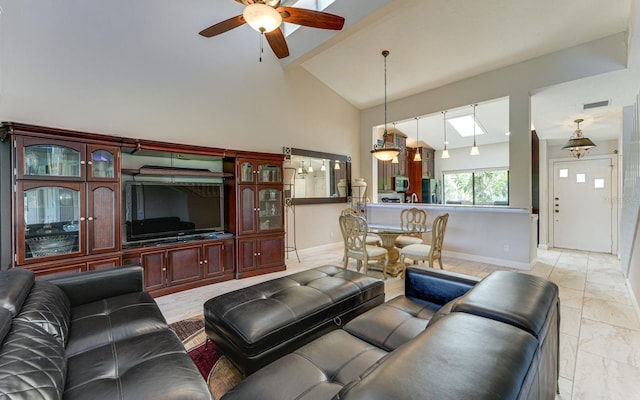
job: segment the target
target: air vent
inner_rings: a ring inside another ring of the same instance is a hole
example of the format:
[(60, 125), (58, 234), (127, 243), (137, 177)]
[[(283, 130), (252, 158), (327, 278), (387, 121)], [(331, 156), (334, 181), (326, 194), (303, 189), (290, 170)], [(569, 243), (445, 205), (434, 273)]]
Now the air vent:
[(583, 110), (586, 110), (596, 108), (609, 106), (609, 100), (604, 100), (606, 101), (591, 102), (593, 103), (584, 104), (583, 106)]

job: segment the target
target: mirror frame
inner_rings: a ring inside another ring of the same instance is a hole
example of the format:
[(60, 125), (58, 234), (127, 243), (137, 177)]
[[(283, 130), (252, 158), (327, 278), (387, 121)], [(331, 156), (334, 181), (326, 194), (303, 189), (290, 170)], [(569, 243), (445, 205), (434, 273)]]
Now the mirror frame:
[(351, 157), (347, 155), (336, 154), (296, 148), (284, 147), (285, 163), (291, 160), (291, 156), (300, 156), (332, 160), (338, 160), (342, 164), (343, 164), (346, 171), (347, 187), (347, 197), (321, 197), (291, 198), (291, 202), (293, 205), (316, 204), (347, 203), (351, 197)]

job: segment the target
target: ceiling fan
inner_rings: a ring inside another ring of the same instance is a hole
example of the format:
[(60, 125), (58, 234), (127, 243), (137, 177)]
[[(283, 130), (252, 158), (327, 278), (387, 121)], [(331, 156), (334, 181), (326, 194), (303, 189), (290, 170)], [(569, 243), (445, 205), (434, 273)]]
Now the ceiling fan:
[(202, 30), (199, 34), (205, 37), (213, 37), (247, 23), (255, 30), (265, 35), (270, 46), (278, 58), (282, 59), (289, 55), (289, 50), (283, 33), (280, 28), (281, 22), (286, 22), (309, 27), (334, 30), (341, 30), (345, 21), (343, 17), (319, 11), (290, 7), (280, 6), (280, 0), (234, 0), (245, 5), (243, 13)]

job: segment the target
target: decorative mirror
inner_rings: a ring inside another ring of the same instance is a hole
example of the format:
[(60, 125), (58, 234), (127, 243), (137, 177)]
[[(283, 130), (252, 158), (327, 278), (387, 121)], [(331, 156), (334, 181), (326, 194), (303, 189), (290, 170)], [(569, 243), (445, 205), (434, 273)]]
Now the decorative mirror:
[(284, 152), (285, 156), (284, 169), (284, 190), (286, 199), (291, 199), (292, 204), (346, 203), (351, 191), (351, 157), (344, 155), (285, 147)]

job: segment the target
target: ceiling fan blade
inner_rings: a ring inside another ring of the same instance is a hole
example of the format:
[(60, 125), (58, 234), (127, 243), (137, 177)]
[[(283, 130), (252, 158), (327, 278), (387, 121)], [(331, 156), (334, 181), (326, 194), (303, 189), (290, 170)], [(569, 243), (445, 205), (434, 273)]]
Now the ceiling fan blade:
[(265, 33), (267, 40), (272, 49), (278, 58), (281, 59), (289, 56), (289, 50), (283, 33), (279, 27), (271, 32)]
[(252, 0), (235, 0), (236, 2), (247, 5), (248, 4), (252, 4), (255, 2)]
[(246, 22), (242, 14), (229, 19), (213, 25), (199, 32), (199, 34), (205, 37), (210, 37), (215, 36), (228, 31), (232, 29), (242, 25), (246, 23)]
[(305, 9), (290, 7), (278, 7), (277, 11), (281, 13), (284, 22), (297, 24), (304, 26), (325, 29), (338, 30), (342, 30), (345, 20), (343, 17), (328, 13)]

